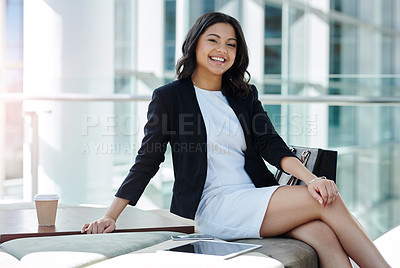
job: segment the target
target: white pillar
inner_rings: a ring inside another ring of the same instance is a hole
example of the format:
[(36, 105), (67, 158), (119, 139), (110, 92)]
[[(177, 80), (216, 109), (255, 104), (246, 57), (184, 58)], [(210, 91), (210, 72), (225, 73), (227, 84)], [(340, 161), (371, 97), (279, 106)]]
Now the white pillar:
[[(164, 41), (165, 13), (164, 0), (153, 0), (151, 1), (137, 1), (136, 9), (137, 23), (137, 52), (136, 71), (144, 73), (148, 73), (151, 75), (139, 77), (137, 84), (137, 94), (142, 95), (151, 95), (153, 90), (165, 82), (161, 79), (164, 75)], [(143, 137), (143, 128), (147, 120), (146, 112), (148, 108), (148, 102), (137, 102), (138, 133), (135, 143), (139, 149)], [(162, 184), (162, 165), (159, 170), (149, 184), (158, 185)], [(148, 208), (146, 191), (136, 206), (140, 208)], [(152, 199), (149, 203), (152, 203)]]
[[(142, 95), (146, 95), (151, 94), (154, 89), (164, 83), (160, 78), (164, 76), (164, 22), (165, 18), (164, 11), (164, 0), (153, 0), (151, 1), (138, 1), (136, 17), (138, 15), (137, 40), (137, 54), (136, 69), (138, 72), (149, 73), (153, 75), (146, 77), (139, 77), (137, 94)], [(138, 128), (142, 130), (147, 119), (146, 113), (138, 113), (138, 119), (141, 123)], [(147, 111), (148, 106), (148, 102), (137, 102), (138, 111)], [(136, 143), (140, 144), (143, 137), (143, 131), (140, 131)]]
[(265, 42), (264, 33), (264, 13), (265, 15), (264, 5), (259, 4), (254, 1), (244, 1), (243, 6), (239, 7), (238, 10), (242, 10), (242, 25), (249, 51), (249, 65), (248, 70), (252, 76), (251, 83), (255, 84), (258, 88), (259, 94), (263, 93), (264, 71), (264, 46)]
[[(0, 199), (2, 199), (4, 195), (5, 166), (5, 134), (4, 136), (5, 130), (5, 103), (0, 99)], [(0, 94), (5, 91), (4, 86), (5, 75), (4, 74), (5, 67), (4, 65), (5, 59), (4, 55), (5, 47), (4, 49), (5, 39), (5, 18), (6, 0), (0, 0)]]
[[(139, 77), (137, 85), (138, 90), (136, 94), (143, 95), (151, 94), (154, 89), (164, 83), (160, 78), (164, 76), (164, 23), (165, 19), (164, 10), (164, 0), (153, 0), (151, 1), (138, 1), (136, 8), (137, 8), (137, 13), (136, 13), (138, 25), (137, 26), (137, 51), (136, 70), (139, 72), (148, 73), (152, 74), (148, 77)], [(138, 117), (140, 133), (137, 138), (136, 143), (140, 145), (143, 137), (143, 132), (142, 130), (147, 119), (146, 113), (138, 113)], [(148, 107), (148, 102), (139, 102), (137, 105), (137, 111), (147, 111)]]
[(182, 45), (186, 36), (186, 35), (190, 28), (191, 27), (190, 22), (190, 2), (186, 0), (177, 0), (176, 3), (176, 40), (175, 59), (176, 63), (182, 56)]
[[(307, 65), (309, 56), (307, 47), (308, 45), (308, 33), (307, 22), (308, 14), (304, 12), (295, 20), (291, 22), (290, 11), (286, 19), (289, 21), (288, 25), (288, 29), (282, 31), (289, 31), (288, 36), (288, 50), (282, 50), (282, 58), (288, 59), (286, 71), (287, 69), (287, 78), (291, 81), (307, 81)], [(286, 106), (286, 105), (282, 107), (282, 113), (288, 117), (282, 117), (282, 120), (287, 119), (286, 123), (282, 122), (283, 125), (287, 125), (287, 142), (291, 145), (303, 145), (306, 143), (303, 129), (304, 129), (304, 119), (307, 111), (304, 105), (291, 104)], [(289, 90), (290, 84), (287, 87), (287, 91)]]
[[(309, 83), (318, 85), (322, 87), (322, 91), (312, 87), (309, 92), (313, 95), (323, 95), (327, 94), (327, 89), (329, 85), (329, 71), (330, 27), (329, 22), (313, 13), (309, 13), (309, 33), (308, 38), (309, 42), (307, 47), (308, 51), (308, 72), (307, 74)], [(314, 104), (309, 106), (308, 113), (308, 117), (305, 118), (305, 134), (307, 138), (307, 142), (310, 146), (327, 148), (328, 144), (329, 112), (329, 107), (325, 104)], [(330, 9), (330, 0), (311, 0), (310, 4), (324, 13), (328, 13)]]
[[(289, 48), (290, 62), (288, 63), (289, 77), (292, 81), (301, 81), (306, 83), (315, 84), (324, 88), (328, 87), (329, 77), (329, 23), (322, 18), (310, 11), (306, 11), (294, 24), (290, 25), (291, 29), (289, 36), (290, 41)], [(290, 144), (304, 144), (317, 147), (328, 147), (328, 118), (329, 114), (327, 105), (323, 104), (311, 104), (309, 105), (291, 105), (289, 113), (289, 128)], [(311, 6), (323, 12), (329, 12), (329, 0), (320, 1), (314, 0), (308, 2)], [(312, 86), (304, 86), (303, 90), (309, 95), (319, 95), (328, 93), (325, 90), (317, 89)]]
[[(106, 0), (24, 0), (24, 93), (33, 94), (81, 93), (108, 94), (113, 93), (114, 59), (114, 2)], [(112, 149), (104, 151), (95, 150), (96, 145), (113, 147), (113, 134), (107, 128), (107, 120), (112, 119), (113, 103), (99, 103), (59, 102), (44, 102), (25, 105), (25, 110), (35, 110), (39, 116), (38, 123), (39, 155), (38, 192), (55, 192), (59, 194), (61, 202), (73, 204), (80, 203), (93, 203), (106, 204), (112, 199), (111, 184), (113, 160)]]
[(138, 14), (137, 12), (139, 26), (138, 29), (138, 54), (137, 69), (141, 72), (150, 72), (154, 74), (158, 77), (162, 77), (164, 70), (164, 27), (165, 23), (164, 4), (164, 0), (153, 0), (151, 1), (139, 1), (138, 4)]

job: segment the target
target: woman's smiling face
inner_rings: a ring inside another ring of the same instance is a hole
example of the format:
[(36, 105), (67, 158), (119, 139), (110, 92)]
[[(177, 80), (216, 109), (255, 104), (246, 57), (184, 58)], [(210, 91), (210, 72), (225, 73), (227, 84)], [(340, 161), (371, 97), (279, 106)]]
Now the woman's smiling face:
[(197, 66), (195, 72), (203, 76), (210, 76), (208, 75), (220, 76), (228, 70), (233, 64), (235, 60), (237, 47), (236, 37), (234, 29), (229, 23), (216, 23), (207, 28), (203, 34), (199, 37), (196, 48), (196, 54)]

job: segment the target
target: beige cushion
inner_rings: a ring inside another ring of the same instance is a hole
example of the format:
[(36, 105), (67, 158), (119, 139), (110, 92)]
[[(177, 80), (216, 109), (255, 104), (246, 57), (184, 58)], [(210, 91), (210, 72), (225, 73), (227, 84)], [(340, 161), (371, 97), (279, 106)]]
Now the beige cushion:
[(1, 249), (12, 255), (18, 259), (20, 259), (26, 255), (37, 252), (59, 251), (78, 252), (96, 253), (110, 258), (135, 251), (170, 239), (171, 235), (180, 234), (173, 232), (134, 232), (130, 233), (113, 233), (103, 234), (54, 236), (47, 237), (25, 238), (17, 239), (5, 242), (0, 245)]
[(305, 267), (310, 268), (319, 268), (318, 257), (315, 251), (312, 247), (305, 243), (299, 240), (281, 237), (273, 237), (275, 238), (252, 239), (244, 239), (234, 241), (238, 242), (254, 244), (259, 244), (263, 246), (255, 251), (266, 255), (280, 261), (284, 266), (286, 268), (301, 268)]

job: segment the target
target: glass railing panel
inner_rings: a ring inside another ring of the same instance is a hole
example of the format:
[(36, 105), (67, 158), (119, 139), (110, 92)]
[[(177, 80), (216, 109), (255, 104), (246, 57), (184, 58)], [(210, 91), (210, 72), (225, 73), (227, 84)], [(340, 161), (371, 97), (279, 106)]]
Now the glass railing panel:
[(395, 74), (333, 74), (326, 76), (313, 75), (313, 80), (311, 80), (307, 77), (295, 74), (287, 76), (283, 76), (274, 74), (266, 74), (264, 77), (264, 84), (262, 88), (257, 89), (264, 92), (264, 94), (276, 94), (302, 96), (314, 96), (336, 95), (366, 97), (400, 97), (400, 76)]

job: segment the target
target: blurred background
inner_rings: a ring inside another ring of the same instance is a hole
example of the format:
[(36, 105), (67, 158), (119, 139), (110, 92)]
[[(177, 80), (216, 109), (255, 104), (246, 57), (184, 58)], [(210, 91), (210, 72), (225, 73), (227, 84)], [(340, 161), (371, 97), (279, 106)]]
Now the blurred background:
[[(181, 55), (181, 45), (187, 32), (197, 18), (206, 12), (220, 11), (236, 17), (243, 28), (249, 48), (251, 81), (262, 94), (260, 98), (277, 129), (288, 144), (332, 149), (339, 151), (337, 184), (345, 202), (373, 239), (400, 223), (400, 15), (400, 0), (24, 0), (0, 0), (0, 202), (29, 202), (36, 193), (59, 193), (61, 203), (108, 205), (133, 163), (142, 138), (148, 103), (155, 88), (175, 79), (174, 65)], [(138, 205), (142, 209), (169, 208), (173, 175), (170, 151), (155, 178), (151, 181)]]

